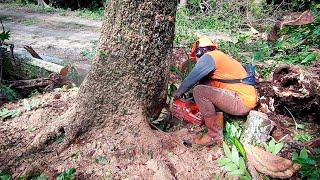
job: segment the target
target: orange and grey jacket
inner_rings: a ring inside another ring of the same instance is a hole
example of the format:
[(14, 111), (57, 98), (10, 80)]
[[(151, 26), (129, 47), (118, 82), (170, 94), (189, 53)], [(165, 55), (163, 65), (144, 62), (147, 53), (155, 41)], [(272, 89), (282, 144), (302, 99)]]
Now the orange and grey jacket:
[(255, 89), (253, 86), (241, 83), (223, 83), (215, 79), (241, 79), (246, 77), (247, 73), (243, 67), (239, 62), (222, 52), (218, 50), (214, 50), (207, 53), (202, 56), (197, 62), (195, 66), (190, 73), (184, 80), (179, 88), (176, 93), (177, 96), (180, 96), (187, 91), (192, 87), (199, 81), (205, 77), (211, 78), (210, 85), (214, 87), (225, 89), (233, 91), (237, 93), (244, 105), (250, 108), (254, 108), (256, 106), (257, 98), (257, 94)]

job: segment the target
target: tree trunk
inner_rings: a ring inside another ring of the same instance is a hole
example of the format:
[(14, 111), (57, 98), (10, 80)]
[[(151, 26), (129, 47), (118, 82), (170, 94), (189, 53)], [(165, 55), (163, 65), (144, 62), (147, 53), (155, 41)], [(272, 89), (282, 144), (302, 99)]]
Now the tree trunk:
[[(171, 136), (163, 134), (159, 138), (159, 133), (152, 131), (147, 121), (151, 118), (156, 118), (160, 113), (166, 102), (167, 79), (169, 72), (169, 55), (172, 50), (174, 35), (174, 22), (177, 0), (153, 0), (145, 1), (124, 0), (120, 1), (109, 1), (106, 10), (99, 43), (98, 53), (93, 61), (91, 70), (81, 86), (77, 98), (76, 104), (61, 117), (50, 124), (33, 138), (29, 145), (23, 151), (21, 158), (30, 160), (36, 154), (41, 154), (34, 161), (45, 161), (45, 155), (40, 152), (56, 151), (61, 152), (71, 144), (79, 135), (95, 133), (98, 129), (103, 130), (107, 140), (105, 143), (111, 146), (117, 145), (122, 150), (134, 149), (138, 152), (146, 152), (151, 149), (154, 156), (162, 151), (163, 146), (171, 148), (170, 142), (160, 143)], [(17, 156), (15, 151), (8, 151), (7, 155), (0, 158), (9, 167), (20, 166), (18, 162), (8, 163)], [(58, 145), (53, 143), (52, 138), (63, 135), (64, 141)], [(127, 159), (127, 155), (125, 154), (118, 159)]]
[[(141, 1), (125, 0), (123, 1), (110, 1), (107, 7), (105, 18), (102, 28), (102, 33), (99, 42), (100, 43), (99, 50), (95, 59), (92, 64), (92, 68), (80, 89), (78, 100), (79, 104), (78, 107), (79, 113), (77, 118), (80, 122), (81, 129), (84, 130), (93, 125), (106, 124), (113, 124), (126, 116), (141, 115), (147, 118), (153, 118), (158, 116), (165, 103), (168, 72), (169, 67), (168, 56), (172, 49), (172, 45), (174, 36), (174, 20), (176, 9), (176, 0), (167, 1), (161, 0)], [(142, 124), (140, 120), (136, 118), (135, 122), (128, 120), (129, 124), (135, 123)]]
[(49, 5), (43, 0), (37, 0), (38, 7), (39, 6), (49, 7)]
[(180, 0), (179, 3), (182, 7), (183, 6), (187, 5), (187, 0)]

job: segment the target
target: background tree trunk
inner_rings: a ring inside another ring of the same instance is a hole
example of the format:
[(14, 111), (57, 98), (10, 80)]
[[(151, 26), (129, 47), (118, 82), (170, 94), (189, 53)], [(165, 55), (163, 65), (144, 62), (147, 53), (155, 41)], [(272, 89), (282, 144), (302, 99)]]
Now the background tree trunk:
[[(164, 135), (162, 139), (158, 133), (152, 131), (147, 122), (148, 118), (154, 118), (159, 115), (166, 102), (167, 79), (169, 72), (169, 55), (172, 50), (174, 35), (174, 22), (177, 4), (177, 0), (153, 0), (145, 1), (125, 0), (117, 1), (111, 0), (107, 5), (99, 43), (98, 53), (93, 61), (91, 70), (81, 86), (77, 98), (77, 102), (63, 116), (50, 124), (33, 138), (31, 143), (19, 151), (23, 152), (21, 158), (39, 162), (45, 161), (46, 158), (50, 159), (55, 153), (45, 155), (41, 152), (54, 151), (61, 154), (75, 139), (81, 135), (94, 133), (102, 130), (106, 139), (105, 143), (127, 152), (128, 149), (133, 149), (142, 154), (143, 158), (147, 158), (143, 153), (150, 149), (154, 150), (153, 155), (163, 151), (161, 141), (169, 136)], [(0, 158), (7, 166), (13, 168), (21, 165), (21, 161), (9, 161), (16, 156), (16, 152), (12, 151)], [(59, 144), (53, 144), (52, 137), (64, 136), (64, 141)], [(118, 157), (119, 161), (129, 159), (125, 152), (122, 157)], [(171, 147), (169, 142), (165, 142), (166, 148)], [(95, 137), (88, 137), (89, 140)]]
[[(77, 134), (86, 131), (90, 126), (94, 126), (106, 123), (111, 126), (122, 121), (127, 121), (126, 117), (138, 116), (149, 118), (157, 117), (165, 104), (169, 63), (168, 55), (171, 53), (174, 36), (174, 20), (177, 2), (173, 0), (168, 1), (162, 0), (140, 1), (125, 0), (121, 1), (110, 1), (106, 9), (102, 32), (99, 42), (100, 44), (98, 53), (92, 64), (92, 69), (80, 88), (78, 99), (77, 115), (75, 119), (75, 131), (79, 130), (82, 132), (74, 132)], [(128, 120), (129, 124), (142, 124), (141, 119)]]
[(180, 5), (185, 6), (187, 4), (187, 0), (180, 0), (179, 4), (180, 2)]
[(40, 6), (49, 7), (49, 5), (43, 0), (37, 0), (37, 5)]

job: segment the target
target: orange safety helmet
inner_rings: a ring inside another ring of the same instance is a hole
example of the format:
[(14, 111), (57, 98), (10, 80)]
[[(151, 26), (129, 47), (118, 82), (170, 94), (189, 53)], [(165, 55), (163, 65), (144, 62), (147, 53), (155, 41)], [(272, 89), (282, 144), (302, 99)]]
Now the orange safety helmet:
[(196, 49), (199, 47), (211, 47), (212, 50), (217, 49), (217, 44), (212, 41), (208, 36), (201, 36), (197, 41), (193, 43), (191, 51), (189, 55), (190, 59), (194, 61), (196, 61)]

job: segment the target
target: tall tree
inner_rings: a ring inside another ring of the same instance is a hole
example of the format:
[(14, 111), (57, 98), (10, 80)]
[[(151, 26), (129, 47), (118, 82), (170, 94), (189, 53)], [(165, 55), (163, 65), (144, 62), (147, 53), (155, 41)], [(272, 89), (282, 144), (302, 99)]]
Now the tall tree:
[(49, 7), (49, 5), (43, 0), (37, 0), (37, 4), (40, 6)]
[(65, 146), (71, 143), (73, 139), (94, 127), (98, 126), (108, 128), (112, 131), (120, 127), (124, 131), (135, 129), (136, 135), (143, 131), (147, 130), (151, 131), (147, 123), (148, 119), (157, 117), (160, 113), (165, 104), (166, 99), (167, 79), (169, 71), (169, 60), (168, 56), (171, 52), (174, 38), (174, 24), (177, 2), (176, 0), (151, 0), (147, 1), (141, 0), (111, 0), (107, 5), (101, 35), (99, 41), (99, 50), (92, 64), (92, 68), (88, 75), (82, 84), (77, 99), (77, 103), (72, 113), (68, 114), (67, 120), (63, 120), (63, 125), (39, 134), (33, 144), (31, 150), (33, 151), (42, 147), (54, 133), (63, 131), (66, 135), (65, 142)]
[[(21, 158), (27, 159), (34, 164), (45, 161), (45, 155), (47, 159), (54, 158), (57, 154), (43, 154), (42, 149), (63, 150), (71, 144), (78, 136), (98, 127), (104, 132), (107, 139), (116, 144), (120, 144), (121, 148), (132, 147), (138, 148), (149, 147), (161, 152), (161, 139), (152, 131), (147, 122), (149, 118), (154, 118), (158, 116), (166, 101), (167, 78), (169, 71), (169, 60), (168, 56), (171, 52), (174, 38), (174, 22), (177, 4), (177, 0), (110, 0), (107, 5), (96, 57), (92, 63), (92, 68), (79, 90), (76, 103), (65, 115), (48, 126), (33, 139), (31, 143), (19, 150), (22, 154)], [(0, 158), (7, 167), (18, 167), (24, 161), (10, 161), (16, 157), (17, 152), (8, 150)], [(64, 138), (63, 143), (57, 144), (52, 143), (52, 137), (59, 137), (62, 133)]]
[[(80, 121), (81, 131), (85, 131), (88, 127), (103, 124), (113, 124), (121, 119), (125, 116), (139, 116), (149, 118), (157, 117), (165, 103), (168, 72), (169, 67), (168, 56), (172, 49), (172, 45), (174, 37), (174, 20), (176, 9), (176, 0), (155, 0), (143, 1), (125, 0), (110, 1), (106, 9), (105, 17), (99, 42), (100, 45), (98, 53), (92, 64), (92, 68), (89, 74), (80, 88), (78, 99), (78, 106), (76, 120)], [(127, 124), (141, 124), (146, 119), (142, 119), (128, 120)]]

